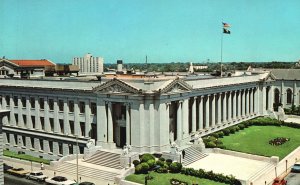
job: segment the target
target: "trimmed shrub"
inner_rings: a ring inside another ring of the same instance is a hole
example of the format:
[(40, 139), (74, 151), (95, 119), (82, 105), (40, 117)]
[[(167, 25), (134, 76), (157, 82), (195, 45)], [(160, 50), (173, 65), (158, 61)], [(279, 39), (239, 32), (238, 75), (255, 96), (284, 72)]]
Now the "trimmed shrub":
[(165, 161), (165, 158), (161, 157), (158, 159), (161, 161)]
[(234, 134), (236, 130), (236, 128), (234, 127), (229, 127), (229, 130), (231, 134)]
[(173, 162), (172, 159), (168, 159), (167, 158), (166, 163), (168, 166)]
[(218, 131), (217, 133), (219, 138), (223, 138), (225, 134), (224, 133), (223, 131)]
[(182, 168), (182, 164), (177, 162), (173, 162), (175, 163), (170, 164), (169, 169), (171, 173), (179, 173), (180, 172)]
[(158, 169), (155, 171), (158, 173), (168, 173), (168, 168), (162, 167)]
[(155, 157), (151, 154), (143, 154), (141, 158), (141, 164), (143, 162), (147, 162), (149, 160), (155, 160)]
[(210, 136), (209, 139), (209, 141), (213, 141), (213, 142), (217, 140), (217, 138), (213, 136)]
[(141, 174), (142, 172), (142, 166), (143, 165), (139, 164), (135, 167), (135, 174)]
[(138, 160), (134, 160), (133, 163), (135, 167), (140, 164), (140, 161)]
[(216, 133), (212, 133), (211, 132), (210, 137), (218, 138), (220, 136)]
[(224, 135), (227, 136), (230, 134), (230, 130), (227, 128), (223, 130)]
[(234, 126), (235, 130), (235, 131), (239, 131), (240, 129), (240, 128), (238, 125)]
[(240, 130), (242, 130), (246, 127), (244, 126), (246, 125), (242, 124), (237, 125), (239, 126)]
[(156, 164), (162, 167), (163, 165), (164, 167), (165, 162), (160, 160), (156, 161)]
[(147, 163), (148, 164), (150, 169), (154, 167), (155, 165), (155, 160), (148, 160)]
[(141, 166), (141, 173), (147, 174), (150, 168), (148, 164), (144, 162), (140, 164)]
[(208, 148), (215, 148), (216, 146), (216, 145), (213, 141), (209, 141), (211, 142), (205, 143), (205, 147)]

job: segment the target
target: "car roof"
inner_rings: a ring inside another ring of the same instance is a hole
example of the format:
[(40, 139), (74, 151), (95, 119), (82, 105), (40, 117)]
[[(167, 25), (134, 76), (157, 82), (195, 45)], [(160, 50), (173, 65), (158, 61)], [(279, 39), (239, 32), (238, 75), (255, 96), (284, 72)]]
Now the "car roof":
[(300, 165), (300, 161), (299, 161), (294, 164)]

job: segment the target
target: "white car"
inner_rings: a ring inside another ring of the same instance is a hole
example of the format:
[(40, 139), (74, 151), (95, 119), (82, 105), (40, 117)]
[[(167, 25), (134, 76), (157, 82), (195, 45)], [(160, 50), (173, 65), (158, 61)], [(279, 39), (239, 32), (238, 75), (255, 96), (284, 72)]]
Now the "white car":
[(75, 181), (69, 180), (65, 177), (61, 176), (56, 176), (52, 178), (48, 178), (44, 181), (48, 184), (53, 185), (70, 185), (75, 183)]
[(35, 180), (40, 182), (41, 181), (46, 181), (44, 180), (48, 177), (41, 172), (32, 172), (26, 175), (27, 180), (28, 179)]

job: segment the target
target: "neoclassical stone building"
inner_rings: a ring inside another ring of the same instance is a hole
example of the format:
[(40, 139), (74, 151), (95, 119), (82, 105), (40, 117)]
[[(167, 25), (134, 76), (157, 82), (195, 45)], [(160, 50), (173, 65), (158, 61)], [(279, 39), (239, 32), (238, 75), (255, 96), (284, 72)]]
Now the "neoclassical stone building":
[[(72, 81), (47, 79), (41, 80), (22, 80), (0, 79), (1, 108), (10, 110), (9, 116), (3, 119), (3, 132), (4, 148), (14, 151), (24, 152), (36, 156), (51, 159), (56, 159), (77, 152), (76, 137), (78, 140), (80, 153), (84, 153), (88, 142), (94, 142), (96, 146), (106, 149), (120, 148), (127, 144), (132, 146), (133, 151), (140, 152), (162, 152), (170, 150), (170, 143), (174, 141), (183, 148), (191, 139), (193, 134), (197, 133), (202, 136), (254, 117), (270, 114), (273, 110), (273, 104), (278, 95), (276, 89), (282, 90), (282, 83), (284, 83), (284, 88), (291, 88), (294, 103), (299, 105), (299, 94), (300, 86), (299, 79), (293, 83), (278, 78), (270, 72), (220, 78), (203, 76), (166, 77), (135, 79), (125, 79), (121, 78), (107, 79), (101, 81), (86, 81), (82, 80)], [(287, 89), (283, 89), (280, 101), (286, 101), (288, 106), (289, 94), (285, 95)]]

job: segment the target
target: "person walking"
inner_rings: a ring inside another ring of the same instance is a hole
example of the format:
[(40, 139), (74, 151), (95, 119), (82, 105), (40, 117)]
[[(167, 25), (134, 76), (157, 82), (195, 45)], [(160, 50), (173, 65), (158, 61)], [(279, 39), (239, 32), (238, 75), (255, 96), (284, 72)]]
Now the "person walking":
[(42, 170), (46, 169), (44, 167), (43, 161), (41, 164), (41, 170)]
[(185, 150), (183, 148), (182, 153), (182, 157), (184, 160), (185, 156)]

